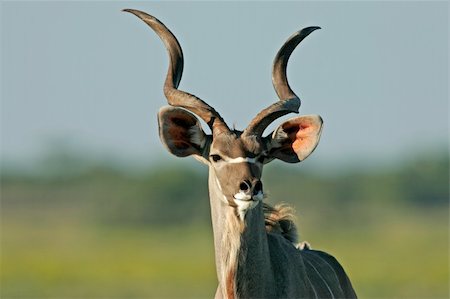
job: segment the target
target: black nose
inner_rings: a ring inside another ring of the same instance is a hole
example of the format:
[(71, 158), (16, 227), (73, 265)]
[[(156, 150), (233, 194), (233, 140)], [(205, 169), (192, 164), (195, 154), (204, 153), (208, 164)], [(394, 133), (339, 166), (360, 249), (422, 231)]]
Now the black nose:
[(249, 184), (251, 184), (248, 180), (244, 180), (246, 181), (241, 182), (239, 188), (240, 186), (240, 191), (241, 191), (245, 193), (249, 193), (251, 189), (251, 185)]
[(258, 179), (255, 183), (253, 191), (253, 195), (255, 195), (261, 192), (261, 194), (263, 190), (263, 186), (261, 181), (259, 180)]
[[(239, 187), (241, 192), (245, 193), (246, 194), (250, 194), (257, 195), (258, 193), (262, 193), (263, 189), (263, 187), (262, 183), (259, 179), (255, 179), (252, 184), (249, 180), (245, 180), (240, 183)], [(253, 189), (253, 193), (252, 191)]]

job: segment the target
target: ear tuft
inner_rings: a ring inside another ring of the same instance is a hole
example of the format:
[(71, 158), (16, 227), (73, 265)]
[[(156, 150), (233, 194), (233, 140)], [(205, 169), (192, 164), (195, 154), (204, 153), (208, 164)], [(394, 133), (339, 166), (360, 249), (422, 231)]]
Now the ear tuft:
[(202, 129), (198, 120), (193, 114), (181, 108), (169, 106), (166, 106), (161, 108), (158, 114), (159, 128), (159, 132), (161, 141), (172, 154), (181, 157), (192, 155), (202, 155), (206, 142), (206, 136)]
[(270, 154), (274, 157), (289, 163), (294, 163), (302, 161), (308, 157), (315, 149), (319, 141), (323, 123), (322, 118), (318, 115), (309, 115), (307, 116), (302, 116), (293, 118), (288, 120), (278, 127), (273, 133), (268, 147), (270, 148)]

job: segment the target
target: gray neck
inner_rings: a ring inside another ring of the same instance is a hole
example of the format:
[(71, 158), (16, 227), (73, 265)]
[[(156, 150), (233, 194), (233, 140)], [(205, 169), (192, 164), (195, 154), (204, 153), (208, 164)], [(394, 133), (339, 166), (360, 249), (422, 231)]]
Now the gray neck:
[(269, 297), (273, 290), (273, 282), (274, 282), (267, 236), (265, 225), (264, 214), (261, 202), (253, 209), (247, 212), (245, 219), (245, 227), (241, 237), (241, 241), (239, 253), (239, 260), (236, 278), (238, 295), (242, 298), (265, 298)]
[(214, 241), (216, 269), (219, 282), (219, 288), (216, 295), (225, 298), (235, 298), (237, 294), (241, 297), (245, 298), (247, 294), (255, 295), (259, 294), (263, 297), (267, 295), (273, 279), (271, 270), (269, 250), (264, 221), (264, 215), (261, 202), (255, 208), (247, 212), (244, 222), (236, 216), (234, 208), (230, 207), (226, 201), (220, 187), (217, 182), (214, 170), (210, 166), (209, 173), (209, 190)]

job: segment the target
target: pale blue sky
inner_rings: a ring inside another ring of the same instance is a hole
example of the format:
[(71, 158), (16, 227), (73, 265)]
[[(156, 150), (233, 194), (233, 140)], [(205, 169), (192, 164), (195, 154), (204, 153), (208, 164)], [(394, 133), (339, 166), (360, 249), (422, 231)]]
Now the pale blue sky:
[(244, 128), (255, 114), (277, 99), (271, 84), (271, 65), (275, 54), (284, 41), (296, 30), (314, 25), (323, 27), (307, 38), (293, 54), (288, 69), (288, 77), (292, 87), (302, 99), (301, 114), (317, 113), (323, 117), (325, 125), (322, 137), (312, 163), (354, 163), (362, 160), (381, 163), (447, 144), (448, 132), (448, 2), (226, 2), (106, 2), (11, 1), (1, 3), (1, 160), (29, 161), (47, 151), (54, 140), (61, 139), (74, 146), (101, 156), (109, 155), (146, 163), (153, 159), (172, 159), (159, 142), (157, 131), (156, 112), (165, 102), (162, 91), (168, 60), (164, 47), (155, 34), (134, 16), (121, 12), (124, 7), (143, 10), (159, 18), (174, 32), (183, 47), (185, 58), (185, 71), (179, 88), (195, 94), (216, 108), (228, 122), (240, 129)]

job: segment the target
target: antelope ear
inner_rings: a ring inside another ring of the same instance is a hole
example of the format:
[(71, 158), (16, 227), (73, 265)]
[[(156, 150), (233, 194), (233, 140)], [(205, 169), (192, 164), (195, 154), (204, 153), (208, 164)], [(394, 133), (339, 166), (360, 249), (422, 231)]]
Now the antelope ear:
[(296, 163), (304, 160), (314, 151), (319, 141), (323, 123), (322, 118), (318, 115), (309, 115), (292, 118), (282, 124), (273, 132), (268, 144), (269, 154), (272, 158), (277, 158), (289, 163)]
[(201, 157), (207, 144), (208, 136), (204, 133), (196, 116), (185, 110), (180, 108), (169, 106), (165, 106), (160, 109), (158, 115), (159, 134), (162, 142), (168, 150), (171, 153), (179, 157), (184, 157), (192, 155), (197, 155)]

